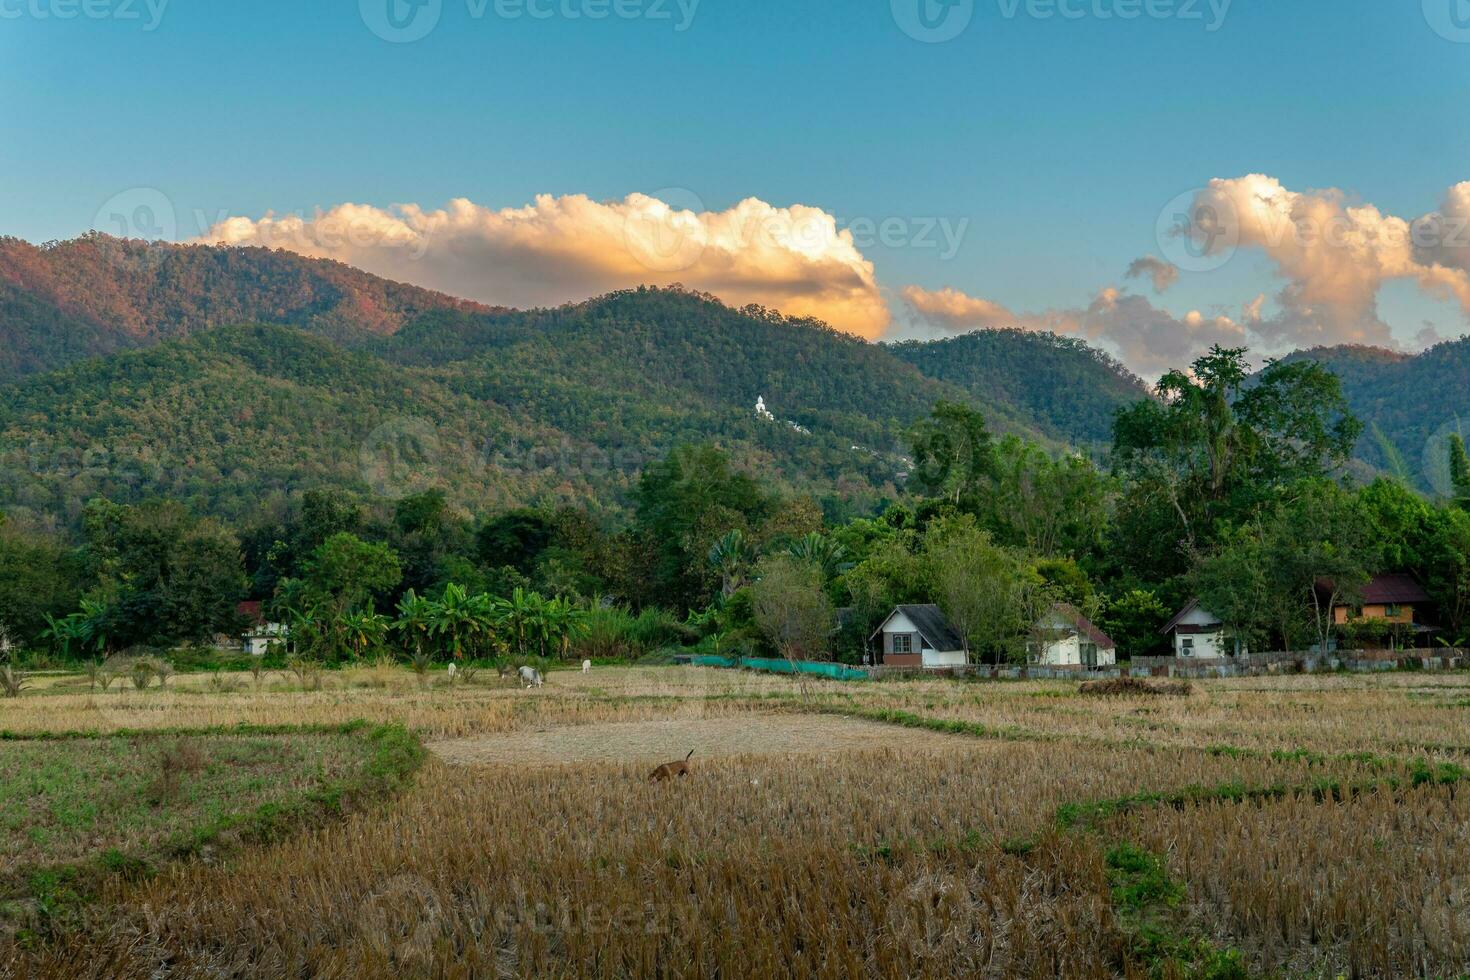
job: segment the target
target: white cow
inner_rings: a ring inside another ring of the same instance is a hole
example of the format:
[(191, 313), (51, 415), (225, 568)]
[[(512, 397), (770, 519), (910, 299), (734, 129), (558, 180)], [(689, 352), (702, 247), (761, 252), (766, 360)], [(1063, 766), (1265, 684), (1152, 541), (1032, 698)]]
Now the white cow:
[(520, 666), (519, 671), (520, 678), (524, 683), (526, 688), (539, 687), (543, 685), (543, 678), (539, 671), (532, 667), (528, 666)]
[(448, 664), (447, 672), (448, 680), (451, 685), (454, 683), (457, 672), (457, 666), (453, 663)]
[(590, 672), (592, 665), (590, 659), (585, 659), (582, 663), (582, 673), (586, 674)]

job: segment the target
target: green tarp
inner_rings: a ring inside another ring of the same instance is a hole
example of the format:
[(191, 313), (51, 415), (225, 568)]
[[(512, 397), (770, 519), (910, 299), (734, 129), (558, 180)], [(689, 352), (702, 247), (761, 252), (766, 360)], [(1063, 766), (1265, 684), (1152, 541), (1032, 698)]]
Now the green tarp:
[(822, 662), (792, 662), (782, 659), (750, 658), (734, 658), (709, 655), (696, 655), (691, 658), (692, 663), (703, 666), (730, 667), (742, 666), (751, 669), (782, 673), (802, 673), (839, 680), (865, 680), (869, 676), (864, 671), (841, 664)]

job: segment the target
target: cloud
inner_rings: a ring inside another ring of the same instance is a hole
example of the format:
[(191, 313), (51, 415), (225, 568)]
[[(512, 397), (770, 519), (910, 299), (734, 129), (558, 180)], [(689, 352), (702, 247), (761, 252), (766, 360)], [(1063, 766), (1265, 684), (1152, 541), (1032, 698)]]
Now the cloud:
[(1379, 317), (1377, 296), (1384, 283), (1394, 280), (1412, 281), (1429, 294), (1457, 301), (1470, 316), (1470, 184), (1462, 184), (1448, 192), (1440, 212), (1413, 221), (1387, 214), (1371, 204), (1354, 205), (1340, 190), (1293, 192), (1268, 175), (1252, 174), (1237, 178), (1212, 180), (1195, 198), (1190, 212), (1198, 218), (1190, 231), (1201, 256), (1226, 256), (1237, 248), (1258, 248), (1272, 261), (1285, 284), (1275, 299), (1278, 311), (1253, 325), (1265, 344), (1273, 348), (1349, 343), (1395, 346), (1389, 326)]
[(1155, 293), (1162, 294), (1178, 281), (1180, 270), (1175, 266), (1150, 254), (1134, 260), (1129, 266), (1124, 277), (1130, 279), (1146, 276), (1151, 280)]
[(1018, 315), (998, 303), (970, 296), (953, 288), (930, 291), (911, 285), (903, 289), (902, 296), (920, 320), (949, 331), (1011, 328), (1078, 337), (1103, 347), (1143, 376), (1156, 377), (1170, 369), (1187, 364), (1211, 345), (1242, 346), (1246, 341), (1245, 327), (1226, 316), (1190, 311), (1180, 318), (1151, 304), (1147, 298), (1110, 286), (1101, 290), (1086, 308), (1056, 310)]
[(635, 193), (620, 201), (598, 202), (583, 195), (539, 196), (527, 207), (493, 210), (459, 198), (432, 212), (409, 203), (386, 208), (347, 203), (308, 216), (268, 214), (260, 219), (237, 217), (220, 221), (198, 240), (211, 243), (280, 247), (312, 256), (339, 260), (372, 273), (488, 303), (515, 306), (556, 305), (639, 284), (668, 285), (676, 282), (713, 293), (734, 306), (757, 302), (791, 315), (819, 317), (838, 329), (871, 339), (880, 336), (890, 323), (890, 312), (875, 279), (873, 267), (830, 213), (807, 206), (777, 207), (751, 197), (722, 212), (706, 211), (687, 193), (665, 195), (690, 200), (670, 202)]

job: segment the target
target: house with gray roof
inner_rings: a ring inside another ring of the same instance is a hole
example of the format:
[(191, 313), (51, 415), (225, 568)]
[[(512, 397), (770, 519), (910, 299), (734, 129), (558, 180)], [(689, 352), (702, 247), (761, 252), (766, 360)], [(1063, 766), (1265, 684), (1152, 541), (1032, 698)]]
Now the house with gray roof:
[(946, 667), (963, 666), (968, 662), (963, 637), (947, 620), (937, 604), (898, 605), (871, 636), (872, 642), (880, 639), (883, 665), (896, 666)]

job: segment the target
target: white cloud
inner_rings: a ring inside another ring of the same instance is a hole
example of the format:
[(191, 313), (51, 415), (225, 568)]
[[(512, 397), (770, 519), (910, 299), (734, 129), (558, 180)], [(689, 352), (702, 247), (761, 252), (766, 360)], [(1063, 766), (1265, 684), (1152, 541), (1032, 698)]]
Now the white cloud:
[(621, 201), (597, 202), (583, 195), (539, 196), (528, 207), (493, 210), (459, 198), (432, 212), (408, 203), (386, 209), (346, 203), (309, 216), (268, 214), (260, 219), (237, 217), (217, 222), (200, 240), (215, 243), (280, 247), (310, 255), (339, 260), (370, 272), (487, 303), (514, 306), (556, 305), (639, 284), (669, 285), (676, 282), (713, 293), (732, 305), (759, 303), (792, 315), (817, 317), (842, 330), (872, 339), (884, 333), (891, 316), (875, 280), (873, 267), (829, 213), (802, 205), (780, 208), (750, 197), (722, 213), (674, 206), (654, 197), (633, 193)]
[(1259, 320), (1254, 328), (1265, 344), (1274, 349), (1325, 344), (1355, 343), (1395, 346), (1391, 330), (1379, 315), (1377, 297), (1385, 282), (1409, 280), (1431, 295), (1456, 300), (1470, 316), (1470, 184), (1462, 184), (1448, 193), (1441, 211), (1413, 221), (1387, 214), (1371, 204), (1353, 205), (1340, 190), (1294, 192), (1262, 173), (1213, 181), (1195, 197), (1193, 213), (1211, 215), (1212, 221), (1200, 223), (1210, 237), (1196, 234), (1196, 244), (1207, 254), (1222, 255), (1235, 248), (1258, 248), (1272, 261), (1285, 284), (1276, 298), (1277, 313)]

